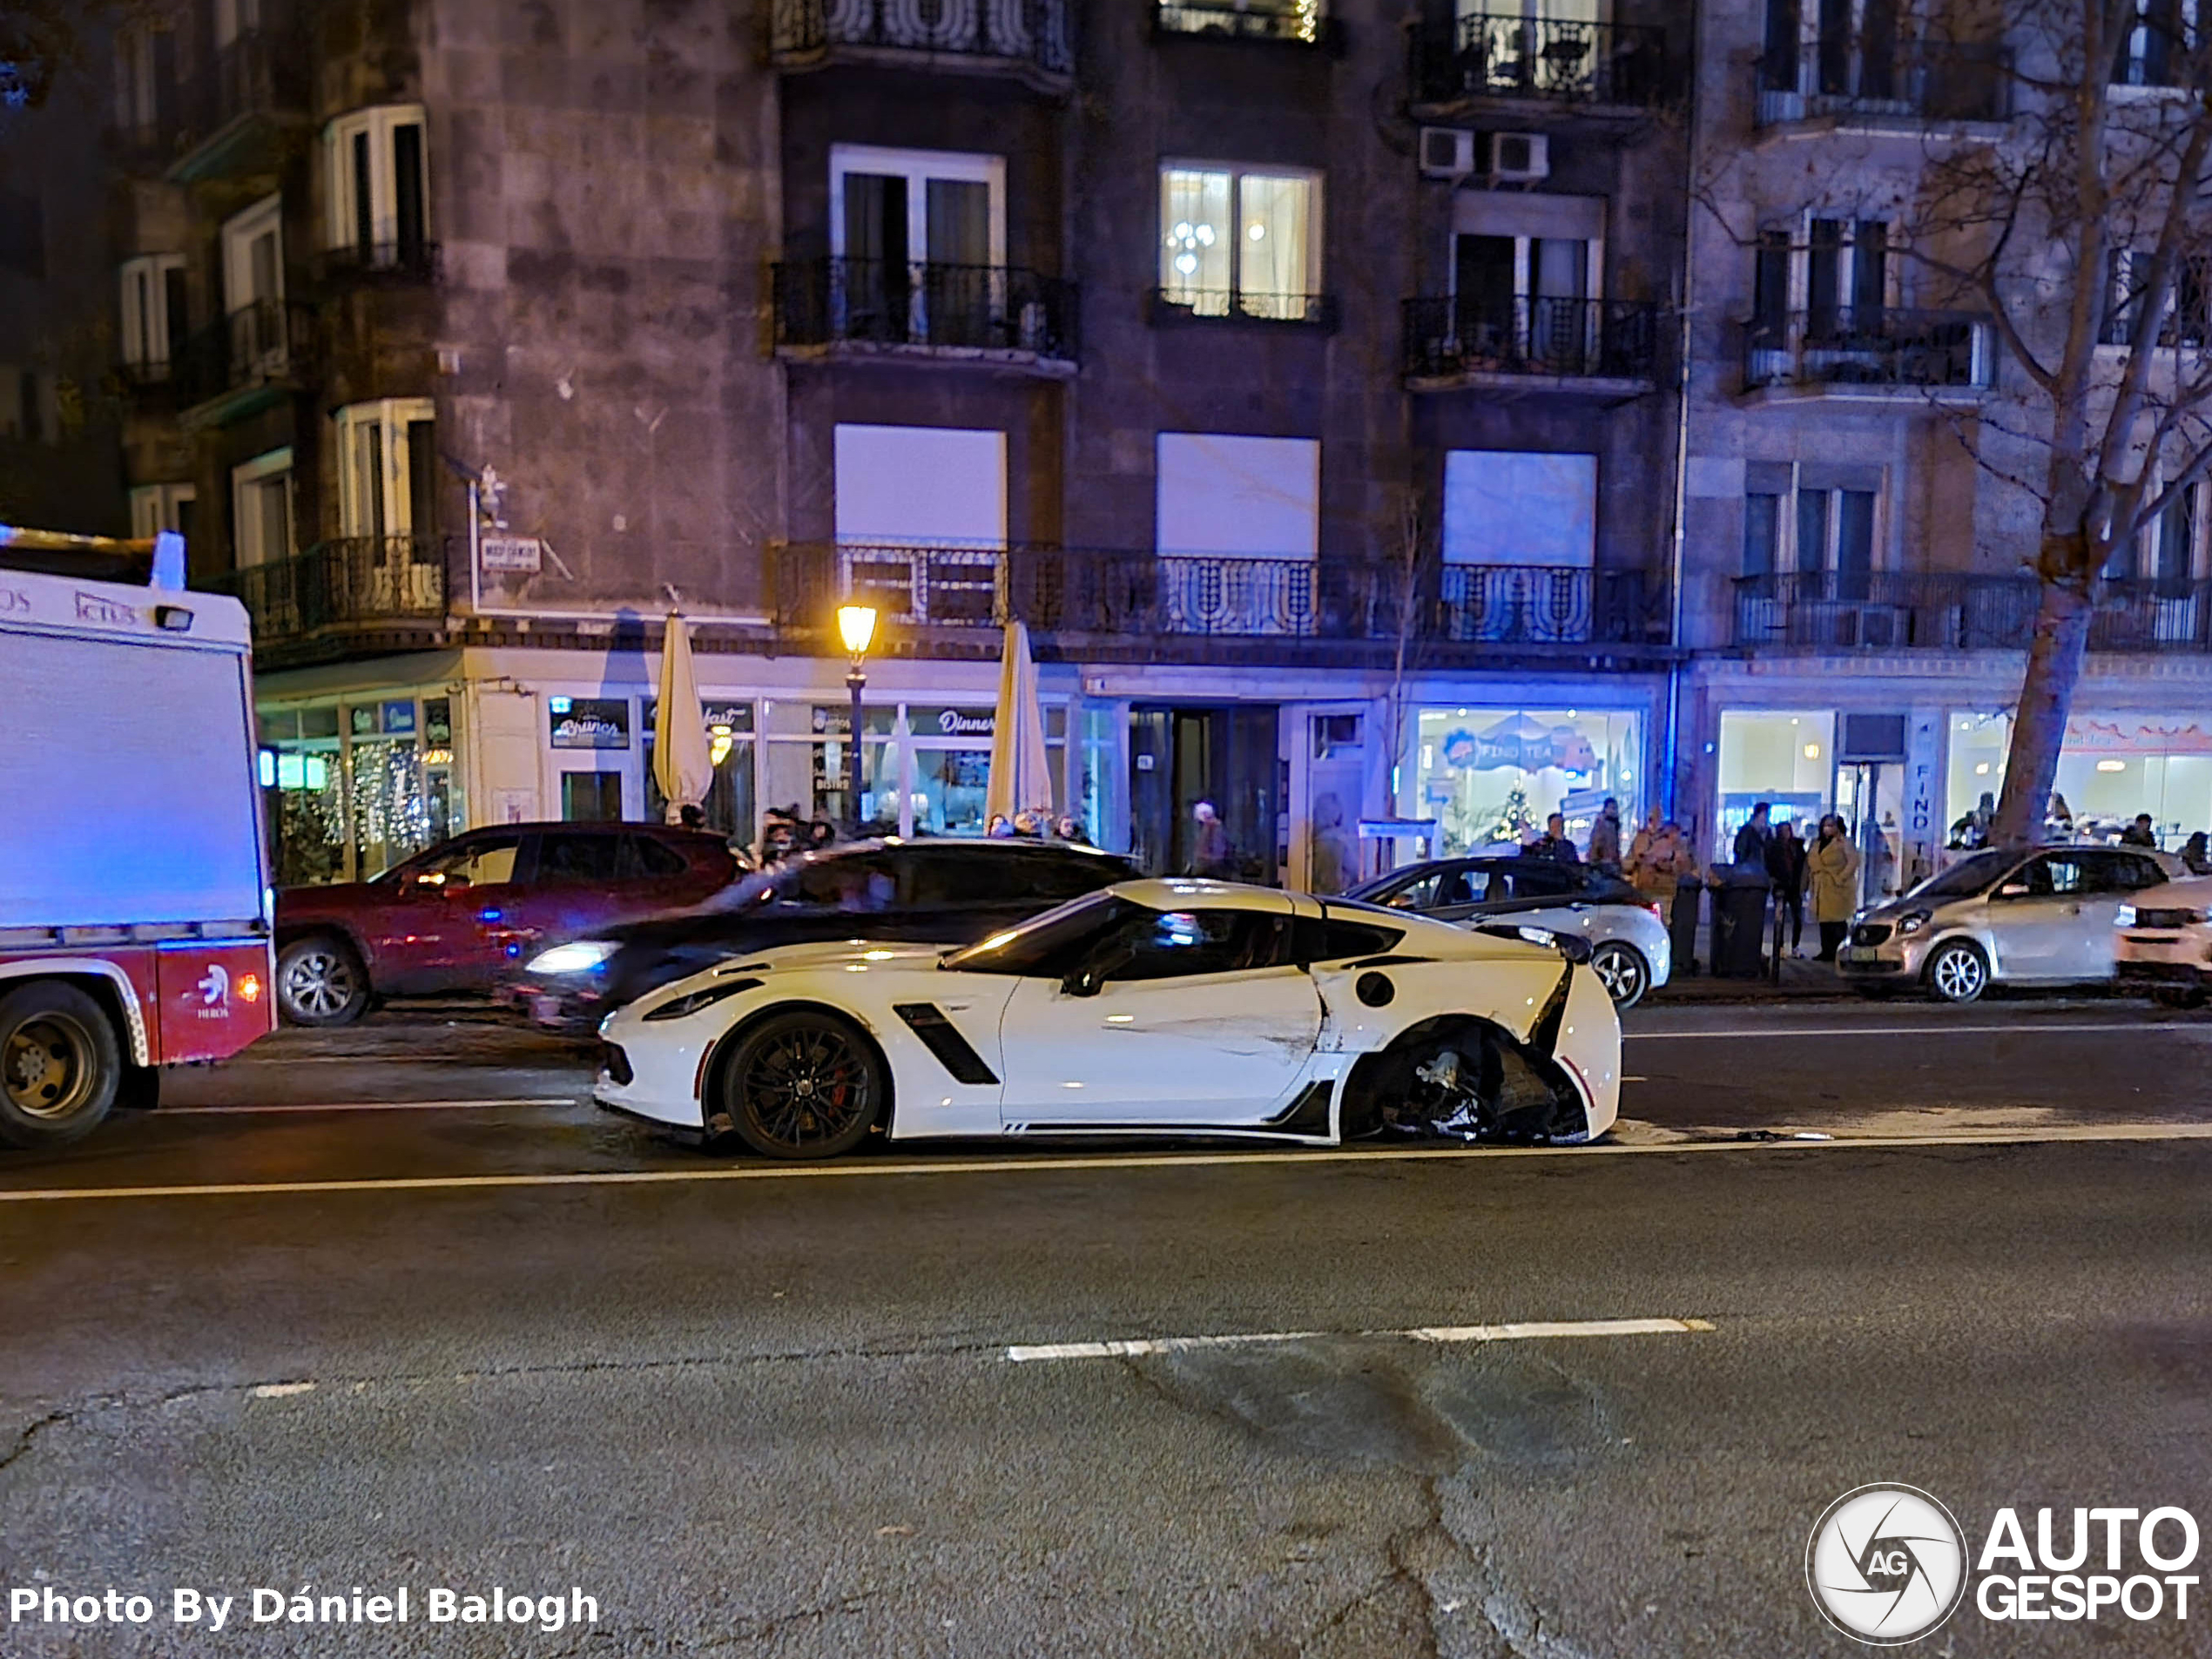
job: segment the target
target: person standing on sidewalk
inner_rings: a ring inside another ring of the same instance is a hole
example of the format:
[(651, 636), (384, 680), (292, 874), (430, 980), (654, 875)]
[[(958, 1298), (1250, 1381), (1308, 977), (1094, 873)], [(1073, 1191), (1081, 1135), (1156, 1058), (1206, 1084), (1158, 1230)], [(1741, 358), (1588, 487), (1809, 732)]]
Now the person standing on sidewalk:
[(1588, 847), (1588, 862), (1593, 867), (1618, 877), (1622, 872), (1622, 821), (1617, 799), (1607, 797), (1591, 828)]
[(1817, 840), (1806, 854), (1815, 917), (1819, 931), (1822, 947), (1817, 960), (1832, 962), (1847, 934), (1851, 918), (1856, 910), (1860, 859), (1838, 817), (1832, 814), (1821, 819)]
[(1792, 821), (1785, 819), (1777, 826), (1764, 853), (1766, 867), (1774, 888), (1778, 927), (1782, 918), (1787, 918), (1790, 935), (1788, 948), (1791, 954), (1801, 955), (1807, 857), (1804, 844), (1797, 838)]
[(1771, 835), (1770, 825), (1770, 803), (1763, 800), (1756, 803), (1745, 824), (1737, 832), (1732, 846), (1732, 861), (1738, 866), (1764, 867), (1766, 848)]

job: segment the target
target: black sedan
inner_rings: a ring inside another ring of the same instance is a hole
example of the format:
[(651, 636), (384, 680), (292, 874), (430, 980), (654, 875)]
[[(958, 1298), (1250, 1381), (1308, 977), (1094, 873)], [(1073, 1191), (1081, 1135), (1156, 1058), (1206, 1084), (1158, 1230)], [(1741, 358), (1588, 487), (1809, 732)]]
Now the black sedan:
[(504, 994), (541, 1026), (587, 1032), (613, 1008), (735, 955), (777, 946), (854, 936), (951, 945), (968, 944), (1062, 902), (1140, 873), (1128, 859), (1079, 846), (1022, 840), (863, 841), (812, 853), (746, 877), (699, 907), (593, 932), (537, 954)]

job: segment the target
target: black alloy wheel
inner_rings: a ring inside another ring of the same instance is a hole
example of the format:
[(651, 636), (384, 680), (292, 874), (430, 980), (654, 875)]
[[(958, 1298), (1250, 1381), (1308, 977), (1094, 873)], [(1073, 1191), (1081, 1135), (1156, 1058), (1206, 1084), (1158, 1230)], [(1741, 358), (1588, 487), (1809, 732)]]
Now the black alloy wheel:
[(724, 1070), (723, 1096), (725, 1110), (739, 1140), (762, 1157), (782, 1159), (830, 1157), (852, 1150), (865, 1139), (881, 1116), (888, 1092), (881, 1063), (865, 1037), (847, 1022), (828, 1013), (800, 1010), (769, 1017), (746, 1033)]

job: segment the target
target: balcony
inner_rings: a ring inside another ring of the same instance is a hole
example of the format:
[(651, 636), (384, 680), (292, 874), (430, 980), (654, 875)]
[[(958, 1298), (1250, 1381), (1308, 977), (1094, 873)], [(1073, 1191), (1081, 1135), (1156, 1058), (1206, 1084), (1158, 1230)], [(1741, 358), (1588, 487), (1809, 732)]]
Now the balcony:
[(1653, 388), (1660, 335), (1658, 307), (1646, 302), (1519, 296), (1502, 300), (1437, 295), (1407, 300), (1402, 307), (1403, 372), (1411, 390), (1434, 391), (1471, 388), (1508, 389), (1541, 383), (1602, 395), (1638, 395)]
[(1017, 267), (831, 259), (778, 264), (772, 275), (775, 347), (780, 355), (889, 355), (1013, 366), (1057, 377), (1073, 374), (1077, 355), (1077, 287), (1074, 282)]
[(187, 427), (220, 425), (263, 407), (297, 388), (300, 374), (313, 359), (316, 341), (313, 308), (298, 302), (262, 300), (232, 313), (221, 321), (188, 336), (169, 366)]
[(1333, 56), (1342, 55), (1343, 37), (1341, 20), (1329, 14), (1318, 0), (1263, 0), (1257, 4), (1192, 3), (1189, 0), (1157, 0), (1152, 25), (1157, 37), (1196, 37), (1201, 38), (1264, 42), (1321, 50)]
[(265, 667), (293, 665), (361, 651), (401, 649), (429, 644), (442, 632), (447, 616), (447, 572), (444, 537), (430, 536), (341, 538), (320, 543), (294, 558), (226, 571), (200, 585), (239, 598), (251, 617), (257, 662)]
[(1995, 138), (2010, 117), (2013, 71), (2010, 54), (1998, 43), (1953, 44), (1927, 41), (1873, 47), (1862, 41), (1822, 40), (1812, 51), (1781, 59), (1770, 56), (1757, 65), (1756, 126), (1766, 132), (1790, 138), (1827, 132), (1919, 137), (1944, 133)]
[(423, 286), (435, 284), (442, 276), (442, 245), (416, 237), (390, 242), (351, 244), (320, 251), (313, 256), (312, 271), (317, 287), (330, 289), (359, 286)]
[[(1737, 580), (1734, 640), (1738, 648), (1838, 651), (2023, 650), (2032, 632), (2040, 593), (2033, 577), (1887, 572), (1817, 572), (1748, 577)], [(2144, 582), (2103, 582), (2097, 586), (2089, 649), (2106, 651), (2202, 651), (2212, 648), (2212, 581)]]
[(1466, 14), (1447, 26), (1423, 27), (1412, 38), (1412, 101), (1418, 113), (1474, 115), (1487, 112), (1522, 118), (1547, 108), (1618, 111), (1632, 119), (1663, 103), (1669, 91), (1669, 64), (1663, 30), (1656, 27), (1501, 14)]
[(979, 653), (997, 650), (988, 631), (1018, 617), (1059, 655), (1091, 660), (1198, 661), (1231, 659), (1385, 663), (1404, 635), (1419, 661), (1482, 656), (1500, 647), (1646, 649), (1663, 645), (1667, 615), (1656, 588), (1641, 571), (1524, 566), (1451, 565), (1423, 571), (1409, 584), (1404, 570), (1388, 562), (1197, 555), (1030, 546), (1004, 549), (809, 543), (781, 546), (771, 563), (778, 628), (803, 637), (822, 635), (834, 607), (853, 597), (875, 605), (891, 628), (955, 648), (963, 631)]
[(1147, 314), (1155, 327), (1210, 323), (1244, 323), (1309, 328), (1330, 333), (1339, 326), (1339, 311), (1335, 296), (1329, 294), (1261, 293), (1224, 289), (1210, 290), (1179, 287), (1157, 287), (1147, 292)]
[(1843, 401), (1970, 402), (1995, 383), (1994, 326), (1985, 314), (1882, 307), (1838, 307), (1828, 313), (1794, 313), (1778, 320), (1751, 322), (1745, 333), (1744, 382), (1747, 395), (1762, 401), (1828, 399)]
[(771, 21), (771, 59), (785, 71), (806, 71), (840, 63), (1014, 77), (1050, 94), (1064, 95), (1072, 86), (1073, 53), (1068, 0), (773, 0)]
[(279, 156), (271, 138), (280, 127), (307, 124), (305, 54), (270, 28), (245, 30), (217, 50), (182, 88), (182, 147), (167, 171), (172, 181), (191, 182), (274, 164)]

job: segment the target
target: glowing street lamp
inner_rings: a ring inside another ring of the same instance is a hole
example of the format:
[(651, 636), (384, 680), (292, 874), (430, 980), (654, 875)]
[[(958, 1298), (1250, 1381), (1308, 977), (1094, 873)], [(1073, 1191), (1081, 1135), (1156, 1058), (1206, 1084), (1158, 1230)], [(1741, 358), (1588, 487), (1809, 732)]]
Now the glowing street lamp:
[(837, 613), (839, 633), (849, 656), (849, 669), (846, 682), (850, 697), (850, 720), (846, 757), (849, 827), (855, 839), (860, 835), (861, 819), (863, 709), (862, 696), (866, 684), (865, 658), (873, 639), (878, 616), (874, 607), (846, 604)]

